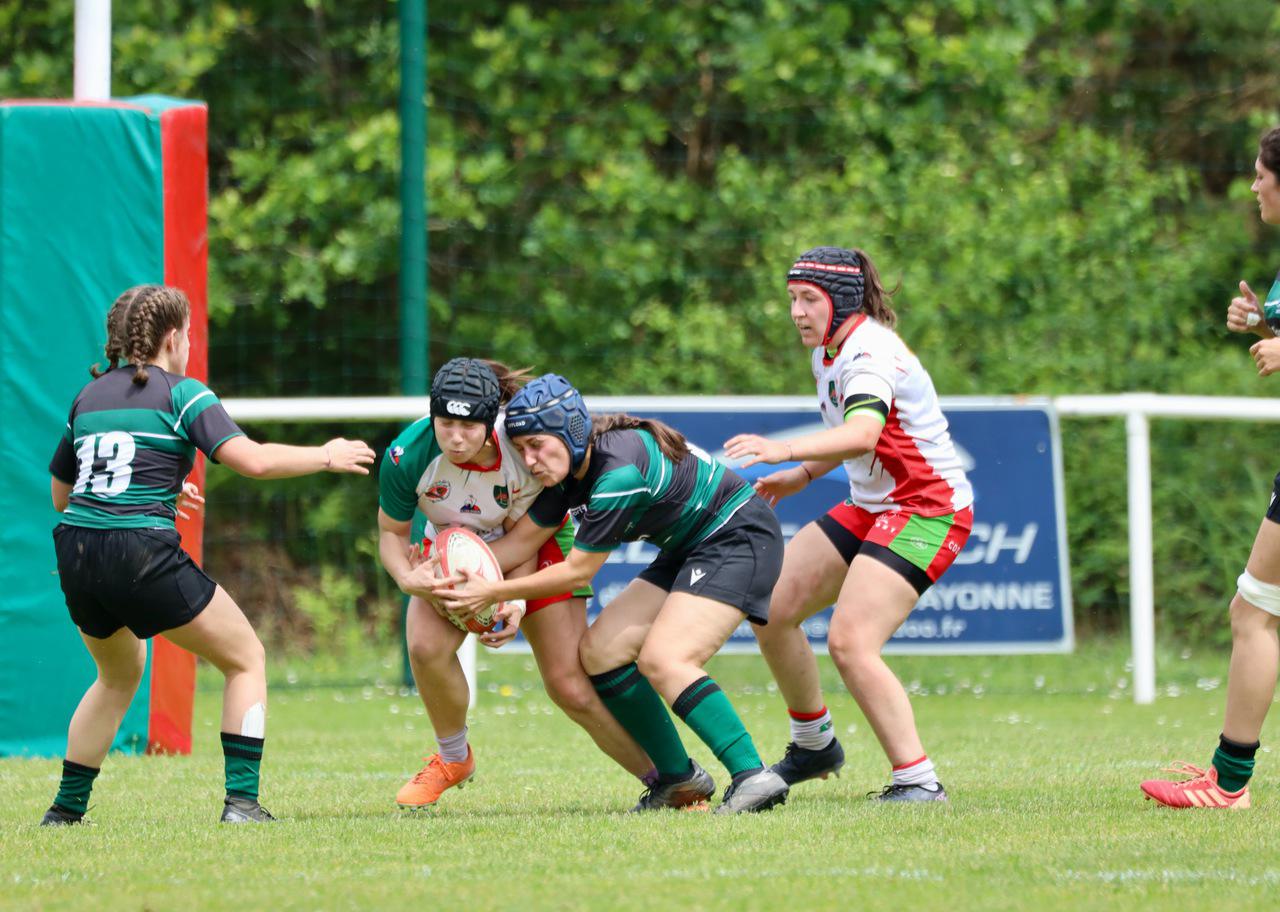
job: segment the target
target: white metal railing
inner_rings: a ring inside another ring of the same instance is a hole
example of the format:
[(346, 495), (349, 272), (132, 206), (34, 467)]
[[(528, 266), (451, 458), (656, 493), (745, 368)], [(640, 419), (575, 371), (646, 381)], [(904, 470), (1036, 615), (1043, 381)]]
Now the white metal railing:
[[(1052, 405), (1059, 415), (1073, 417), (1122, 417), (1126, 420), (1130, 578), (1130, 613), (1133, 660), (1134, 701), (1143, 705), (1153, 702), (1156, 694), (1153, 543), (1149, 431), (1151, 418), (1264, 421), (1280, 421), (1280, 400), (1243, 397), (1184, 396), (1149, 393), (1052, 396)], [(323, 397), (288, 399), (226, 399), (223, 404), (237, 421), (413, 420), (429, 412), (429, 397), (413, 397)], [(738, 397), (728, 396), (625, 397), (588, 397), (588, 406), (597, 411), (654, 410), (677, 411), (714, 408), (809, 412), (814, 402), (807, 396)], [(475, 639), (468, 637), (461, 652), (473, 694), (475, 690)], [(965, 405), (979, 397), (942, 397), (942, 408)], [(1021, 397), (1003, 397), (1003, 401), (1019, 402)], [(992, 397), (980, 397), (982, 403), (993, 403)]]
[(1153, 703), (1156, 695), (1153, 544), (1149, 426), (1151, 418), (1265, 421), (1280, 421), (1280, 401), (1261, 398), (1164, 395), (1151, 393), (1128, 393), (1111, 395), (1054, 396), (1053, 403), (1059, 415), (1081, 417), (1123, 416), (1126, 421), (1130, 576), (1130, 613), (1133, 662), (1134, 701), (1141, 704)]

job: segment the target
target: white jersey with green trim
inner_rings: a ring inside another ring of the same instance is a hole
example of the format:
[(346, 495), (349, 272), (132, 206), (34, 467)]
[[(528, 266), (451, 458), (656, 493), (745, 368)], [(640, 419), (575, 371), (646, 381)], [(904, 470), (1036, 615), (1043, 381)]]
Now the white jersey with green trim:
[(435, 539), (435, 530), (454, 525), (466, 526), (488, 542), (503, 535), (505, 519), (519, 520), (542, 490), (542, 485), (531, 475), (506, 435), (501, 414), (492, 433), (498, 454), (492, 465), (454, 464), (442, 452), (435, 438), (431, 418), (424, 417), (400, 433), (388, 448), (379, 470), (379, 505), (388, 516), (399, 521), (411, 521), (415, 510), (422, 510), (429, 523), (427, 537)]
[(894, 331), (863, 314), (833, 356), (821, 347), (813, 351), (812, 362), (823, 422), (831, 429), (842, 425), (860, 397), (875, 396), (888, 407), (885, 425), (874, 451), (843, 462), (850, 480), (851, 503), (875, 513), (900, 509), (926, 517), (954, 513), (973, 504), (973, 494), (929, 374)]

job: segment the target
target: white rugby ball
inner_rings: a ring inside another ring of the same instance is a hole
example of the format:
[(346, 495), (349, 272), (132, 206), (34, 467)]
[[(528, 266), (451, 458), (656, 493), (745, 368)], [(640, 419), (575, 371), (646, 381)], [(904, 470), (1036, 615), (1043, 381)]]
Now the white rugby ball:
[[(502, 581), (503, 576), (499, 563), (488, 545), (472, 531), (460, 526), (453, 526), (440, 531), (432, 546), (439, 557), (439, 573), (442, 578), (450, 576), (463, 568), (488, 581)], [(450, 615), (450, 621), (461, 630), (476, 633), (483, 633), (493, 630), (497, 623), (496, 612), (501, 603), (496, 603), (486, 608), (478, 615), (465, 621), (458, 620)], [(457, 587), (464, 591), (467, 585), (463, 583)]]

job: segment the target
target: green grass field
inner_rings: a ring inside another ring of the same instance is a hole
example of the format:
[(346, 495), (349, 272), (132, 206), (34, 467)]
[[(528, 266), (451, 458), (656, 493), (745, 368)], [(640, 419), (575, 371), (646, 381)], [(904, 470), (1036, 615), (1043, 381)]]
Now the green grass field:
[[(1203, 909), (1274, 900), (1280, 885), (1277, 768), (1264, 746), (1251, 812), (1172, 812), (1142, 800), (1136, 784), (1173, 758), (1206, 764), (1215, 742), (1225, 694), (1224, 655), (1162, 655), (1161, 695), (1154, 707), (1134, 707), (1119, 647), (1091, 643), (1074, 656), (986, 658), (895, 658), (892, 663), (913, 691), (922, 734), (953, 798), (949, 807), (879, 806), (863, 798), (886, 781), (888, 769), (867, 727), (826, 659), (820, 660), (838, 732), (850, 758), (842, 779), (797, 786), (785, 807), (764, 815), (728, 819), (705, 814), (626, 815), (640, 787), (603, 758), (542, 693), (528, 656), (482, 655), (482, 691), (471, 729), (480, 767), (474, 785), (448, 794), (437, 811), (409, 816), (394, 809), (392, 795), (433, 743), (417, 697), (393, 685), (280, 685), (273, 692), (264, 775), (264, 803), (284, 821), (273, 826), (220, 828), (221, 762), (216, 731), (218, 682), (204, 675), (196, 709), (197, 746), (190, 758), (110, 757), (93, 796), (90, 828), (42, 829), (36, 826), (57, 785), (56, 761), (0, 760), (0, 907), (7, 909), (554, 909), (902, 910)], [(776, 759), (787, 739), (786, 716), (761, 659), (725, 656), (712, 666), (769, 759)], [(694, 755), (722, 781), (724, 772), (686, 731)]]

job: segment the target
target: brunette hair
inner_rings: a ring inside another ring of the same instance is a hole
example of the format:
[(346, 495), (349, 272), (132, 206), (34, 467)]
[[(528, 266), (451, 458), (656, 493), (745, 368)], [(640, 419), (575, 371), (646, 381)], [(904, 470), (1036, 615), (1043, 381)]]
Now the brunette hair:
[(498, 381), (500, 394), (500, 405), (507, 405), (515, 394), (529, 382), (532, 369), (528, 368), (514, 369), (501, 362), (489, 359), (479, 359), (489, 366), (496, 376)]
[(858, 248), (850, 248), (856, 252), (861, 261), (864, 282), (863, 297), (863, 311), (871, 318), (891, 329), (896, 328), (897, 316), (891, 305), (890, 298), (900, 290), (900, 285), (890, 290), (886, 290), (875, 266), (866, 252)]
[(639, 418), (624, 413), (592, 414), (591, 419), (592, 428), (588, 443), (593, 445), (599, 436), (609, 431), (624, 429), (634, 429), (647, 431), (653, 436), (661, 452), (674, 463), (678, 463), (690, 453), (686, 438), (678, 431), (657, 419)]
[(1280, 178), (1280, 127), (1275, 127), (1264, 133), (1259, 139), (1259, 159), (1264, 167)]
[(133, 382), (144, 386), (149, 378), (145, 365), (158, 354), (166, 334), (173, 329), (181, 330), (190, 317), (190, 304), (184, 292), (176, 288), (160, 285), (139, 285), (128, 289), (115, 300), (106, 317), (107, 341), (104, 352), (108, 365), (105, 371), (95, 363), (89, 370), (95, 379), (107, 371), (116, 368), (121, 362), (134, 365), (135, 371)]

